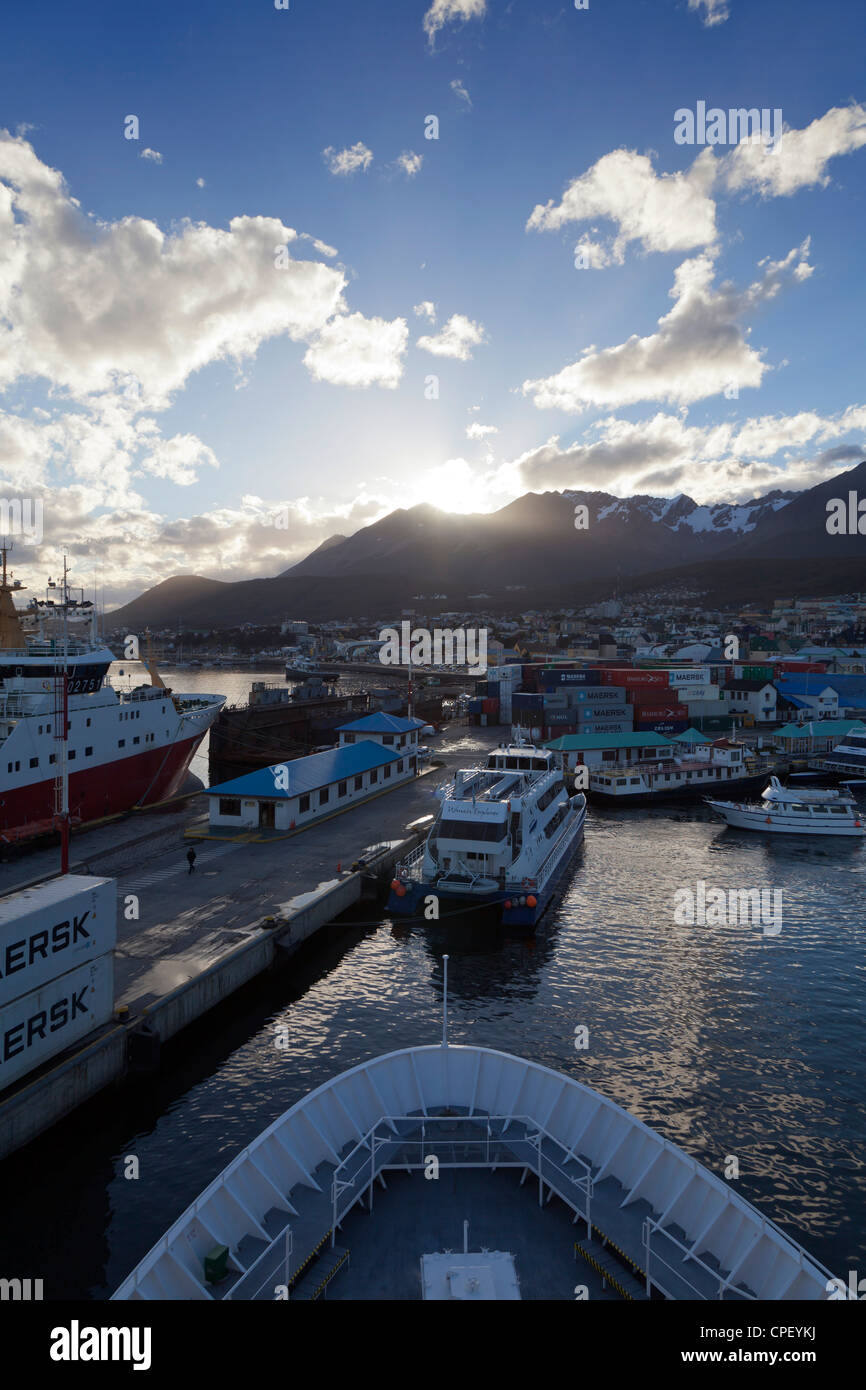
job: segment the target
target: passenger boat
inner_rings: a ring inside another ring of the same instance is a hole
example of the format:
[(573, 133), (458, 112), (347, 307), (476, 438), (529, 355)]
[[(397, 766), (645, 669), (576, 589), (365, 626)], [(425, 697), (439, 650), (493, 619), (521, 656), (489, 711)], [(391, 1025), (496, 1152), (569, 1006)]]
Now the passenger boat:
[(861, 837), (866, 833), (866, 824), (853, 794), (836, 790), (806, 790), (802, 788), (784, 788), (776, 777), (772, 777), (760, 803), (743, 804), (707, 799), (707, 804), (732, 827), (759, 831), (763, 833)]
[(447, 1002), (441, 1042), (379, 1055), (329, 1080), (298, 1101), (240, 1152), (182, 1214), (116, 1290), (113, 1300), (309, 1301), (323, 1296), (348, 1300), (573, 1300), (580, 1285), (591, 1300), (814, 1301), (857, 1297), (727, 1182), (590, 1086), (539, 1063), (487, 1047), (448, 1043)]
[(586, 812), (586, 799), (582, 792), (570, 797), (552, 751), (521, 743), (490, 751), (486, 766), (458, 770), (453, 782), (438, 791), (441, 806), (426, 841), (398, 866), (387, 904), (391, 916), (423, 917), (426, 898), (435, 897), (441, 919), (481, 907), (494, 909), (505, 926), (534, 927), (545, 912), (582, 839)]
[(837, 745), (818, 762), (812, 765), (821, 773), (858, 780), (866, 778), (866, 732), (856, 732), (852, 730), (846, 735), (841, 743)]
[(698, 795), (721, 785), (755, 791), (766, 782), (769, 765), (768, 758), (724, 737), (714, 742), (696, 746), (687, 753), (667, 752), (626, 765), (604, 764), (588, 769), (588, 789), (593, 800), (620, 805), (636, 805), (659, 800), (678, 799)]

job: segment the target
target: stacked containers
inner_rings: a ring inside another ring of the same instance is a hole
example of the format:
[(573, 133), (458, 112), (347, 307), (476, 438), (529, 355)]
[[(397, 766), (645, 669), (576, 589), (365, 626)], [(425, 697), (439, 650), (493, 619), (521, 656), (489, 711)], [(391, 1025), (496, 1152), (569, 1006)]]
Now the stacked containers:
[(116, 941), (116, 897), (114, 880), (67, 874), (31, 889), (21, 890), (0, 901), (0, 1039), (0, 1091), (110, 1020), (114, 1005), (113, 953)]

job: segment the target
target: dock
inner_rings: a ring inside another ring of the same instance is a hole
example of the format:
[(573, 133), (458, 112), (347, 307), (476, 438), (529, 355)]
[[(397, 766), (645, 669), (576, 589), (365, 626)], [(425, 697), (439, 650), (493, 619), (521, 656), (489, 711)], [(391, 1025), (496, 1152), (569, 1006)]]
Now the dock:
[[(161, 1045), (260, 975), (284, 967), (304, 943), (390, 879), (396, 863), (423, 839), (437, 805), (434, 790), (468, 759), (474, 760), (499, 741), (502, 731), (455, 728), (443, 735), (433, 757), (442, 764), (388, 793), (311, 826), (302, 833), (269, 841), (209, 841), (189, 837), (207, 828), (202, 795), (172, 812), (159, 812), (148, 827), (148, 817), (134, 817), (73, 839), (70, 871), (114, 877), (118, 896), (118, 939), (115, 954), (115, 1020), (68, 1055), (54, 1059), (0, 1096), (0, 1159), (22, 1147), (102, 1089), (157, 1067)], [(56, 873), (56, 851), (42, 851), (0, 871), (0, 887), (5, 893)], [(185, 854), (192, 843), (197, 851), (195, 870), (190, 874)], [(49, 854), (53, 871), (45, 872)]]

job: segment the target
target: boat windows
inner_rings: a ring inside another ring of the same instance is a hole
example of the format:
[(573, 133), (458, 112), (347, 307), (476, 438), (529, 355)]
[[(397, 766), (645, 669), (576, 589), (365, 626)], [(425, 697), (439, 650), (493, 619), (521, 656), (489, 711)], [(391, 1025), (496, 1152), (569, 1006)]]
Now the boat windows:
[(29, 767), (32, 768), (37, 767), (39, 763), (38, 757), (34, 757), (29, 760)]
[(825, 806), (813, 806), (812, 810), (814, 814), (815, 813), (826, 814), (829, 809)]
[(85, 756), (92, 756), (93, 752), (93, 746), (85, 746)]
[(847, 815), (847, 809), (843, 807), (837, 807), (833, 806), (828, 808), (831, 813), (839, 815)]
[(638, 785), (641, 779), (638, 777), (632, 777), (628, 780), (630, 785)]
[(437, 831), (437, 838), (498, 842), (506, 839), (507, 827), (505, 821), (477, 821), (442, 818)]

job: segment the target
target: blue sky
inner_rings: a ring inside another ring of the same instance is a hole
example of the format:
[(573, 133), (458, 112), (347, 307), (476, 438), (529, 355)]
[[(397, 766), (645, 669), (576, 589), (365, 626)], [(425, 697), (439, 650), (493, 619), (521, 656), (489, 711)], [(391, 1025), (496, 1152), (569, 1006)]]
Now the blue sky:
[[(866, 425), (861, 349), (864, 285), (860, 258), (866, 173), (862, 16), (849, 0), (815, 6), (796, 0), (591, 0), (587, 9), (541, 0), (293, 0), (281, 11), (271, 1), (72, 5), (50, 2), (5, 15), (0, 75), (0, 345), (0, 475), (5, 495), (44, 499), (44, 544), (18, 549), (19, 572), (37, 579), (67, 544), (83, 584), (100, 575), (111, 602), (178, 572), (233, 578), (280, 572), (326, 537), (420, 500), (458, 511), (493, 508), (528, 490), (582, 486), (713, 500), (811, 484), (861, 458)], [(784, 132), (776, 150), (735, 143), (677, 145), (675, 112), (705, 107), (781, 110)], [(126, 116), (138, 116), (138, 139), (124, 139)], [(438, 139), (424, 138), (428, 116), (438, 117)], [(280, 242), (291, 260), (282, 270), (273, 263)]]

